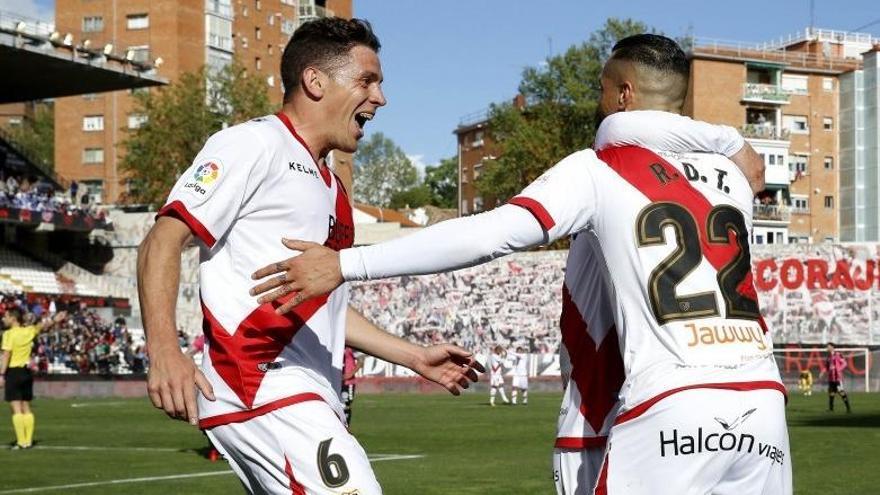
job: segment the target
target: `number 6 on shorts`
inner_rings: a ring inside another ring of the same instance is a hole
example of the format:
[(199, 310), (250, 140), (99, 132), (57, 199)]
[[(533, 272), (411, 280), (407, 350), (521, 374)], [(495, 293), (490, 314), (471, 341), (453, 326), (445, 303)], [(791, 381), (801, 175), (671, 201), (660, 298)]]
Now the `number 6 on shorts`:
[(348, 468), (344, 459), (340, 454), (329, 454), (330, 445), (333, 439), (331, 438), (320, 442), (317, 455), (317, 463), (322, 480), (327, 487), (334, 488), (342, 486), (348, 481), (350, 477)]

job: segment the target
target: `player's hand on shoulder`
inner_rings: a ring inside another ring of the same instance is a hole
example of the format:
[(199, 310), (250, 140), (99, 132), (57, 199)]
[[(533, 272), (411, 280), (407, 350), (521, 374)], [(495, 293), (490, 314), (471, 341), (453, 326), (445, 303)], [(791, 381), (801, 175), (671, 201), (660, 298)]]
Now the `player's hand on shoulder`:
[(283, 304), (276, 308), (276, 314), (284, 314), (305, 301), (331, 292), (344, 282), (341, 272), (338, 252), (317, 243), (304, 241), (283, 239), (283, 244), (288, 248), (302, 253), (286, 260), (270, 264), (251, 274), (254, 280), (267, 279), (250, 289), (251, 296), (260, 296), (257, 301), (261, 304), (276, 301), (294, 292), (293, 297), (279, 302)]
[(445, 388), (454, 395), (460, 395), (462, 389), (468, 389), (470, 383), (478, 380), (478, 373), (485, 373), (485, 367), (476, 360), (472, 352), (451, 344), (440, 344), (421, 348), (421, 352), (414, 363), (412, 369), (425, 378), (436, 383)]
[(195, 365), (191, 358), (182, 352), (177, 346), (173, 347), (150, 349), (150, 365), (147, 388), (150, 399), (154, 406), (165, 411), (169, 417), (189, 422), (194, 425), (198, 425), (198, 411), (196, 399), (196, 387), (210, 400), (215, 400), (212, 386), (200, 370)]

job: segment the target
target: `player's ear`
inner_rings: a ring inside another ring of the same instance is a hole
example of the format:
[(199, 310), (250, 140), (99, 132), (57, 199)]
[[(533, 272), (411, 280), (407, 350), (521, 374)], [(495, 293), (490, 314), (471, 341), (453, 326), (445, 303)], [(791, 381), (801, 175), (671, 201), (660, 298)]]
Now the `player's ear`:
[(635, 103), (635, 92), (634, 85), (631, 81), (625, 80), (620, 84), (618, 86), (618, 97), (617, 106), (619, 111), (625, 111), (633, 107)]
[(319, 100), (323, 97), (327, 82), (327, 76), (317, 68), (309, 66), (304, 69), (301, 76), (301, 83), (303, 91), (310, 99)]

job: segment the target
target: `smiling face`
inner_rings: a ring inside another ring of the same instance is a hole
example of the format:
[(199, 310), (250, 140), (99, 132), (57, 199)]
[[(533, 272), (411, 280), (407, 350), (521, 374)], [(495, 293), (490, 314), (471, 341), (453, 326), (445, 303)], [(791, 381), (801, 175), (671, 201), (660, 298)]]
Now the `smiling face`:
[(350, 49), (348, 63), (330, 73), (327, 86), (322, 99), (326, 112), (327, 122), (329, 126), (328, 135), (332, 149), (338, 149), (345, 152), (354, 152), (357, 147), (357, 141), (364, 136), (364, 125), (374, 117), (378, 108), (385, 105), (386, 101), (381, 86), (383, 79), (381, 67), (377, 53), (369, 47), (358, 45)]

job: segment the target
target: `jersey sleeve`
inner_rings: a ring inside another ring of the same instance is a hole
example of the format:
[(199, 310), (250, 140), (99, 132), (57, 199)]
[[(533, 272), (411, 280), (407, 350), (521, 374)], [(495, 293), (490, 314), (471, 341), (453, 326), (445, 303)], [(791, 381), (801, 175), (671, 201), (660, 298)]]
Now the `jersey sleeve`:
[(633, 145), (651, 149), (675, 152), (699, 151), (717, 153), (729, 157), (738, 152), (746, 143), (737, 130), (729, 126), (715, 125), (695, 120), (688, 117), (668, 112), (655, 111), (616, 112), (603, 120), (596, 134), (595, 149), (600, 150), (608, 147)]
[(576, 233), (588, 227), (594, 221), (597, 210), (598, 200), (594, 174), (597, 167), (604, 166), (592, 150), (584, 150), (570, 155), (551, 168), (529, 185), (518, 195), (508, 202), (526, 209), (535, 217), (549, 237), (548, 242)]
[(269, 152), (257, 133), (248, 129), (245, 123), (217, 133), (208, 140), (191, 165), (180, 177), (170, 193), (166, 203), (156, 217), (171, 216), (184, 222), (209, 249), (224, 235), (237, 217), (246, 198), (252, 196), (266, 176), (268, 168)]
[(12, 344), (10, 334), (8, 330), (2, 333), (2, 341), (0, 341), (0, 350), (5, 351), (12, 351)]

